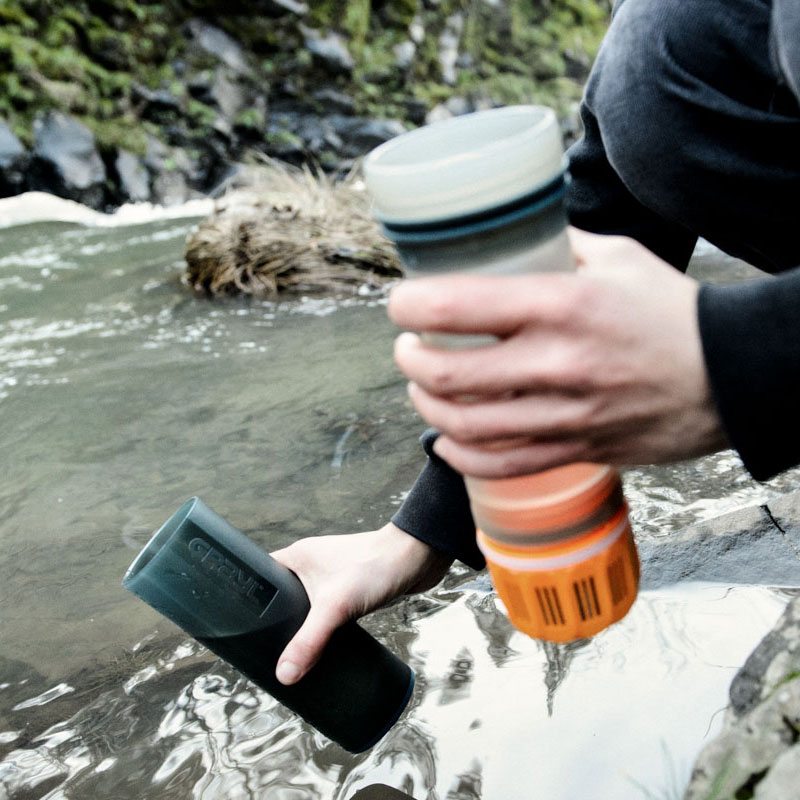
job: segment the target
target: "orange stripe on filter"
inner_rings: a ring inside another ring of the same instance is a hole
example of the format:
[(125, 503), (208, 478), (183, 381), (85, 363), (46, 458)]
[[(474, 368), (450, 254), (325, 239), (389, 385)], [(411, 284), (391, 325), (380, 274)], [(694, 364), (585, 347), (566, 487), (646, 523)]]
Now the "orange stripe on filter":
[(541, 554), (510, 555), (510, 548), (499, 547), (481, 531), (477, 530), (477, 543), (480, 550), (488, 560), (512, 570), (527, 572), (534, 571), (538, 572), (556, 570), (571, 566), (591, 558), (609, 547), (624, 534), (629, 526), (627, 515), (621, 514), (617, 525), (609, 531), (604, 529), (571, 544), (570, 548), (548, 548), (547, 555)]

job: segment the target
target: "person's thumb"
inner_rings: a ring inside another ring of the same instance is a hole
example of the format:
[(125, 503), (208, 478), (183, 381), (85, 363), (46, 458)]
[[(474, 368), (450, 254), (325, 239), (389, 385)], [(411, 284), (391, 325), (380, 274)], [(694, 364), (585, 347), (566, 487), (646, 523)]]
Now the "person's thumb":
[(347, 621), (347, 616), (334, 606), (320, 603), (312, 606), (304, 623), (287, 645), (279, 659), (276, 668), (276, 676), (279, 682), (285, 685), (295, 684), (316, 664), (335, 629)]

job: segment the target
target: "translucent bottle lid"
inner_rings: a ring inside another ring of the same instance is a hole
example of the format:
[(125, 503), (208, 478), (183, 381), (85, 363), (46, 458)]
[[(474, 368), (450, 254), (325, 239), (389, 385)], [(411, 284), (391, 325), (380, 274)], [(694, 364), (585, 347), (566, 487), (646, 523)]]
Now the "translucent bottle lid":
[(420, 223), (457, 217), (501, 205), (530, 194), (564, 172), (564, 151), (559, 126), (554, 112), (549, 107), (526, 105), (480, 111), (431, 124), (398, 136), (374, 149), (366, 159), (363, 167), (366, 184), (374, 199), (374, 214), (384, 222), (405, 223)]

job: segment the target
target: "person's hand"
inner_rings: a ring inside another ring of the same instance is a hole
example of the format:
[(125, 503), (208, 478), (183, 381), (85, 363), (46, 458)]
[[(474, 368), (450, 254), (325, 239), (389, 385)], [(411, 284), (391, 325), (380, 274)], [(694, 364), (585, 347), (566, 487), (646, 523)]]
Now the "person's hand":
[(397, 325), (412, 331), (495, 335), (499, 341), (484, 347), (451, 350), (430, 346), (414, 333), (400, 334), (395, 345), (395, 362), (410, 380), (409, 393), (419, 413), (443, 434), (436, 442), (435, 452), (461, 473), (480, 478), (514, 477), (581, 460), (621, 465), (670, 462), (709, 453), (727, 445), (708, 384), (697, 320), (697, 285), (630, 238), (598, 235), (569, 230), (579, 271), (515, 276), (450, 275), (402, 282), (391, 294), (388, 313)]
[(424, 591), (436, 585), (446, 573), (453, 559), (419, 541), (390, 523), (378, 530), (353, 534), (305, 538), (270, 555), (294, 572), (302, 582), (312, 605), (306, 620), (284, 650), (276, 666), (276, 676), (280, 682), (288, 685), (298, 682), (318, 660), (326, 643), (335, 629), (351, 619), (355, 619), (403, 595)]

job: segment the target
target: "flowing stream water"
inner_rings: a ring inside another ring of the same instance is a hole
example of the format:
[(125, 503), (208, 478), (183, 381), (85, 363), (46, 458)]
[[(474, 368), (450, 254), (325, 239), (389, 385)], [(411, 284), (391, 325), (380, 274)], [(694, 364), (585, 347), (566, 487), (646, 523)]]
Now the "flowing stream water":
[[(367, 784), (385, 782), (424, 800), (511, 800), (523, 798), (614, 800), (679, 797), (696, 753), (718, 728), (731, 677), (785, 606), (787, 591), (771, 587), (694, 584), (644, 591), (627, 619), (592, 640), (561, 647), (533, 641), (511, 628), (485, 576), (456, 565), (440, 587), (370, 615), (363, 624), (416, 669), (418, 685), (408, 711), (382, 742), (363, 755), (351, 755), (327, 741), (121, 587), (123, 572), (154, 529), (188, 497), (196, 494), (269, 551), (303, 536), (377, 528), (389, 518), (416, 476), (422, 457), (416, 440), (424, 425), (414, 412), (390, 357), (393, 330), (380, 297), (365, 293), (338, 300), (315, 297), (279, 302), (195, 298), (180, 282), (184, 241), (196, 219), (176, 218), (102, 227), (63, 222), (17, 223), (0, 233), (0, 800), (201, 799), (346, 800)], [(800, 473), (792, 471), (764, 486), (751, 481), (732, 452), (684, 464), (624, 473), (636, 536), (661, 538), (688, 524), (798, 488)], [(697, 254), (692, 269), (708, 279), (747, 274), (743, 266), (709, 250)]]

